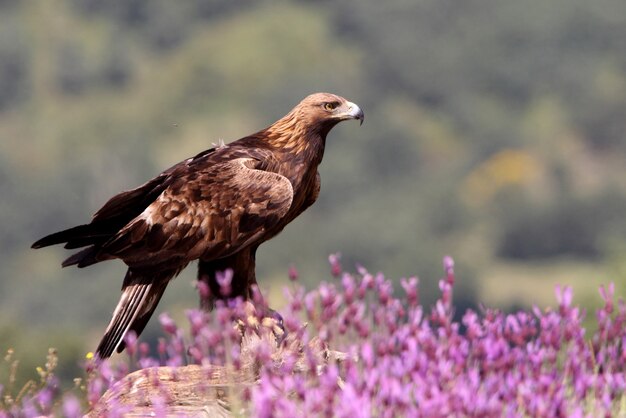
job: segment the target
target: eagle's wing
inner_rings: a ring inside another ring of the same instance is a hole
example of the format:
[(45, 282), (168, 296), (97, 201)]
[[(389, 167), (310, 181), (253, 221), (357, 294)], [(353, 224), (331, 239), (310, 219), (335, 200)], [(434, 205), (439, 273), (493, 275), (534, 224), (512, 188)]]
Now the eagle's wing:
[(94, 216), (91, 223), (78, 226), (51, 234), (33, 243), (32, 248), (40, 248), (65, 242), (65, 248), (70, 249), (99, 244), (109, 239), (113, 231), (117, 231), (142, 212), (148, 204), (158, 196), (164, 190), (164, 180), (168, 177), (162, 174), (148, 182), (134, 189), (120, 193), (109, 200)]
[(98, 261), (92, 258), (100, 245), (108, 240), (132, 220), (144, 211), (168, 186), (177, 175), (187, 171), (200, 162), (206, 163), (217, 149), (212, 148), (202, 152), (195, 156), (177, 164), (164, 171), (154, 178), (142, 185), (134, 189), (122, 192), (114, 196), (105, 203), (102, 208), (95, 213), (90, 223), (81, 225), (54, 233), (42, 238), (33, 244), (31, 248), (40, 248), (56, 244), (65, 243), (65, 248), (70, 249), (85, 247), (90, 247), (64, 260), (63, 266), (78, 264), (81, 268)]
[(212, 164), (176, 178), (145, 210), (102, 245), (96, 257), (113, 257), (122, 259), (130, 266), (136, 268), (154, 267), (166, 261), (184, 263), (197, 258), (219, 258), (229, 255), (262, 238), (265, 233), (279, 223), (289, 210), (293, 197), (293, 189), (289, 179), (277, 173), (261, 170), (262, 161), (249, 157), (242, 157)]

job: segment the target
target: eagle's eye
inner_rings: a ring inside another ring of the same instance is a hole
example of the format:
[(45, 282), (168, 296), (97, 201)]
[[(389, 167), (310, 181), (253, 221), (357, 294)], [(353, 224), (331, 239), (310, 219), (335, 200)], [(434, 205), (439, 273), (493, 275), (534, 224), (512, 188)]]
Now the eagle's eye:
[(328, 111), (332, 111), (333, 110), (337, 107), (337, 103), (328, 102), (324, 104), (324, 109)]

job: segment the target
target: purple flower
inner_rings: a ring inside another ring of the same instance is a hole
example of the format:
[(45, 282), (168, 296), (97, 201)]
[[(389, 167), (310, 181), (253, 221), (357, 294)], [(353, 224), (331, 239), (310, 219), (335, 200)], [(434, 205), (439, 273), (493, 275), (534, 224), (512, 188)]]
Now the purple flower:
[(191, 326), (191, 333), (193, 337), (198, 336), (205, 325), (205, 321), (204, 314), (201, 310), (195, 309), (191, 309), (185, 311), (186, 316)]
[[(381, 273), (374, 276), (358, 265), (356, 274), (343, 273), (337, 254), (328, 258), (341, 282), (323, 283), (309, 293), (294, 283), (285, 292), (284, 327), (301, 348), (289, 353), (285, 343), (277, 348), (270, 330), (259, 324), (265, 311), (258, 288), (253, 289), (253, 303), (239, 300), (218, 303), (211, 313), (194, 310), (186, 311), (190, 331), (187, 336), (166, 313), (159, 318), (167, 337), (159, 340), (157, 350), (158, 359), (152, 358), (147, 343), (136, 344), (134, 335), (126, 336), (130, 354), (137, 353), (137, 362), (88, 362), (87, 401), (92, 407), (108, 388), (123, 394), (128, 388), (121, 379), (133, 367), (149, 368), (162, 364), (178, 367), (189, 362), (206, 366), (208, 380), (212, 366), (224, 366), (241, 371), (246, 362), (252, 360), (258, 367), (258, 382), (244, 389), (238, 402), (254, 417), (323, 416), (355, 417), (434, 416), (610, 416), (620, 412), (626, 396), (626, 303), (614, 300), (614, 286), (599, 290), (605, 305), (597, 311), (597, 332), (588, 336), (583, 327), (585, 312), (573, 304), (573, 293), (570, 287), (558, 287), (554, 290), (559, 309), (534, 309), (506, 314), (496, 309), (466, 310), (459, 321), (453, 319), (454, 262), (449, 256), (444, 259), (445, 276), (439, 283), (440, 294), (427, 315), (419, 302), (419, 281), (415, 278), (400, 280), (403, 297), (394, 297), (393, 283)], [(5, 411), (0, 409), (0, 416), (38, 416), (57, 412), (70, 417), (80, 415), (80, 403), (71, 395), (56, 403), (57, 379), (42, 370), (43, 386)], [(168, 414), (169, 395), (154, 373), (145, 370), (158, 395), (146, 400), (153, 405), (155, 417)], [(130, 408), (114, 398), (108, 406), (111, 416), (124, 416)], [(241, 348), (242, 334), (262, 336), (260, 340)], [(342, 360), (336, 361), (331, 354), (335, 350), (342, 352)]]
[(557, 301), (561, 307), (565, 308), (569, 308), (571, 306), (573, 295), (573, 291), (571, 287), (567, 286), (562, 289), (560, 285), (557, 284), (555, 288), (555, 293)]
[(207, 282), (200, 280), (196, 282), (196, 286), (201, 300), (208, 300), (211, 294), (210, 288)]
[(418, 285), (418, 281), (417, 277), (412, 277), (408, 279), (402, 278), (401, 281), (401, 285), (407, 295), (407, 299), (409, 303), (409, 306), (413, 307), (416, 306), (419, 301)]
[(306, 295), (304, 299), (304, 303), (307, 314), (307, 316), (310, 320), (314, 320), (317, 316), (316, 313), (317, 303), (316, 303), (318, 298), (316, 294), (312, 292)]
[(455, 284), (454, 283), (454, 261), (452, 257), (450, 256), (445, 256), (443, 259), (443, 263), (444, 269), (446, 276), (446, 281), (451, 285)]
[(297, 281), (298, 277), (299, 276), (298, 271), (294, 265), (290, 265), (288, 271), (288, 276), (291, 281)]
[(137, 349), (137, 336), (135, 332), (131, 330), (125, 335), (124, 340), (126, 347), (126, 349), (125, 347), (127, 353), (130, 357), (134, 356), (135, 353)]
[(69, 393), (63, 400), (63, 404), (62, 408), (63, 412), (63, 416), (69, 418), (75, 418), (82, 417), (80, 401), (76, 397)]
[(227, 296), (231, 294), (232, 290), (232, 286), (231, 286), (233, 275), (233, 269), (226, 269), (225, 271), (216, 273), (216, 280), (220, 287), (220, 291), (223, 296)]
[(171, 335), (175, 335), (178, 333), (178, 329), (173, 319), (167, 313), (163, 313), (159, 315), (159, 321), (163, 330), (167, 333)]
[(38, 404), (42, 411), (49, 411), (52, 405), (53, 395), (52, 389), (48, 387), (44, 387), (37, 395), (36, 398)]
[(340, 263), (341, 255), (340, 253), (337, 253), (329, 255), (328, 260), (331, 266), (331, 273), (333, 277), (338, 277), (340, 276), (342, 271), (342, 267)]

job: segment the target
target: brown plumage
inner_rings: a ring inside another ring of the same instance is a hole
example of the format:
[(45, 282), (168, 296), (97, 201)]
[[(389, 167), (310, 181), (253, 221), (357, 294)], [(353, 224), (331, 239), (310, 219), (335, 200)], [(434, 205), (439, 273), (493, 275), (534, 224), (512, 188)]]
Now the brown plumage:
[(333, 94), (317, 93), (307, 97), (285, 116), (267, 128), (229, 144), (212, 148), (175, 165), (140, 187), (114, 196), (94, 216), (90, 223), (48, 235), (32, 245), (34, 249), (65, 242), (65, 249), (85, 248), (65, 260), (62, 265), (84, 267), (109, 259), (121, 259), (129, 267), (122, 286), (122, 295), (96, 353), (101, 358), (109, 357), (116, 349), (120, 353), (124, 347), (124, 337), (131, 330), (141, 333), (157, 305), (168, 283), (191, 261), (199, 259), (198, 280), (207, 281), (211, 290), (211, 298), (201, 302), (204, 307), (211, 308), (215, 298), (221, 297), (215, 274), (230, 268), (233, 272), (231, 297), (250, 298), (252, 285), (256, 283), (255, 270), (255, 254), (259, 245), (273, 237), (314, 202), (319, 194), (320, 182), (317, 168), (322, 160), (327, 133), (340, 121), (351, 119), (363, 120), (363, 113), (357, 105)]

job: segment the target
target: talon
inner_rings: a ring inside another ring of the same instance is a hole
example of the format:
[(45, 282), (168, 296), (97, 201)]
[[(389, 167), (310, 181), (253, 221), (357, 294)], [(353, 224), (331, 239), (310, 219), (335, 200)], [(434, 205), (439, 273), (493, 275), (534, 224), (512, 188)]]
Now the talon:
[(272, 320), (273, 323), (271, 328), (273, 332), (278, 344), (280, 345), (287, 335), (288, 333), (284, 326), (283, 317), (278, 312), (268, 308), (270, 314), (268, 319)]

